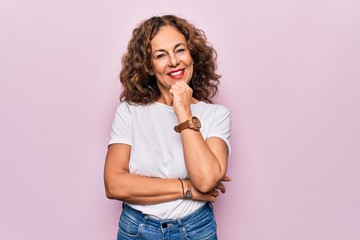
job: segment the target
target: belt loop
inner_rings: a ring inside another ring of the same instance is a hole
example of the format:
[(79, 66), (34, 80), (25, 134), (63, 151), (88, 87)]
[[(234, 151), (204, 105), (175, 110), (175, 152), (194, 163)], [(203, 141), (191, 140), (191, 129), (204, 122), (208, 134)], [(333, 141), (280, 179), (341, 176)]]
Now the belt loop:
[(177, 223), (180, 227), (181, 226), (183, 225), (181, 219), (177, 219)]
[(149, 219), (149, 216), (145, 215), (143, 219), (143, 224), (146, 224)]

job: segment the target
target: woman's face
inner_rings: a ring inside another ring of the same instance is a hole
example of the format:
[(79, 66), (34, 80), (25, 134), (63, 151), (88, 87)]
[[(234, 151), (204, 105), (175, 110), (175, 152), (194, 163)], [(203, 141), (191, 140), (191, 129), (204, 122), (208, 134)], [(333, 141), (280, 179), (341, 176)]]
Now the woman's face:
[(190, 53), (185, 36), (179, 32), (173, 27), (168, 26), (163, 26), (151, 41), (151, 61), (153, 74), (156, 76), (158, 86), (161, 92), (168, 91), (171, 87), (176, 81), (183, 81), (187, 83), (190, 81), (193, 73), (193, 60)]

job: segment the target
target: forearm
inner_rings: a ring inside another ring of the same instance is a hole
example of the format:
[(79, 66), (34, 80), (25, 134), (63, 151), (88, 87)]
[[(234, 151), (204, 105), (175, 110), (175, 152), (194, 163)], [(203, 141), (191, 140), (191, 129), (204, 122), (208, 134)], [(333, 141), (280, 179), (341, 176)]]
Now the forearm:
[(185, 161), (188, 173), (192, 183), (199, 191), (204, 192), (208, 192), (215, 188), (216, 185), (222, 180), (226, 173), (227, 154), (222, 151), (218, 145), (221, 144), (219, 139), (214, 141), (218, 141), (219, 143), (213, 144), (212, 148), (219, 148), (219, 149), (215, 149), (218, 155), (217, 157), (209, 146), (209, 143), (204, 140), (203, 137), (199, 131), (195, 131), (190, 129), (187, 129), (181, 132), (184, 152)]
[[(219, 192), (216, 190), (206, 193), (199, 192), (192, 184), (192, 182), (186, 182), (191, 184), (190, 185), (180, 181), (179, 179), (166, 179), (142, 176), (135, 174), (131, 174), (128, 167), (130, 155), (130, 146), (125, 144), (114, 144), (109, 146), (106, 158), (104, 170), (104, 178), (107, 198), (116, 199), (136, 204), (155, 204), (184, 198), (184, 192), (190, 189), (192, 193), (192, 199), (200, 201), (209, 201), (214, 202)], [(225, 187), (221, 184), (217, 186), (220, 191), (225, 192)]]
[(105, 176), (105, 180), (106, 194), (108, 198), (113, 199), (124, 201), (131, 203), (138, 204), (153, 204), (160, 203), (183, 198), (183, 194), (181, 184), (178, 179), (166, 179), (147, 177), (129, 173), (124, 172), (115, 175), (109, 176)]

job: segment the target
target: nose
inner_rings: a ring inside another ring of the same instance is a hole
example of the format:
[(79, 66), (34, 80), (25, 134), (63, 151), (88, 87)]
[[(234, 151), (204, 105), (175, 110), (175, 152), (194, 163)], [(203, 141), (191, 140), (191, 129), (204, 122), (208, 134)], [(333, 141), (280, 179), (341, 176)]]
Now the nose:
[(175, 66), (179, 65), (179, 60), (177, 56), (175, 55), (177, 54), (170, 54), (169, 59), (169, 66), (173, 67), (177, 67)]

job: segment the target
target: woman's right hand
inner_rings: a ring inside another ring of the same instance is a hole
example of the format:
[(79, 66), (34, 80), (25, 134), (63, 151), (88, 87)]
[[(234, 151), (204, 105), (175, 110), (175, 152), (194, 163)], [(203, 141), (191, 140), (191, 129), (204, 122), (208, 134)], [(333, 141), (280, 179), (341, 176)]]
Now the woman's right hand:
[(226, 188), (223, 182), (227, 182), (231, 181), (231, 178), (229, 176), (225, 176), (217, 186), (211, 191), (207, 193), (203, 193), (199, 191), (194, 187), (192, 185), (190, 180), (190, 183), (191, 185), (192, 199), (195, 200), (214, 203), (215, 202), (217, 197), (219, 196), (220, 192), (224, 194), (226, 192)]

